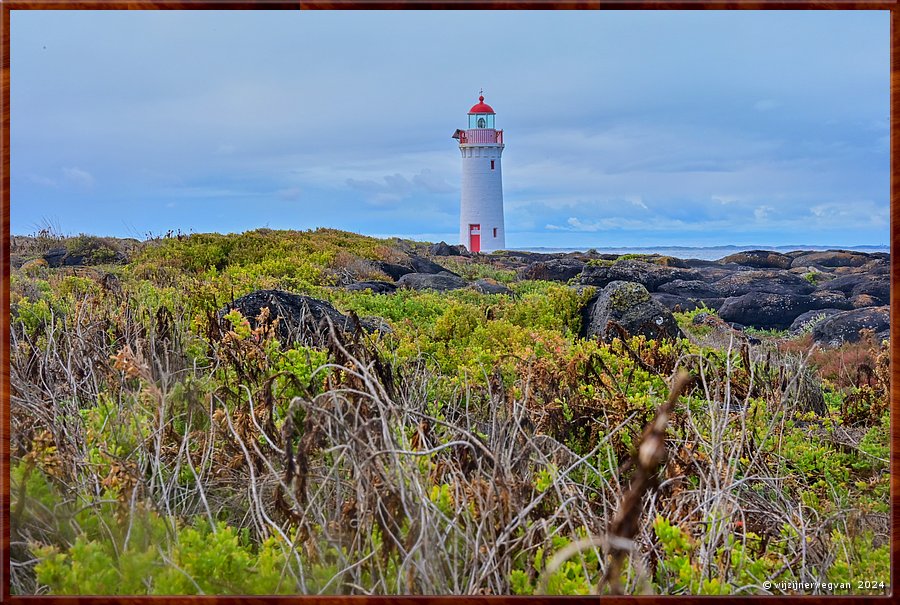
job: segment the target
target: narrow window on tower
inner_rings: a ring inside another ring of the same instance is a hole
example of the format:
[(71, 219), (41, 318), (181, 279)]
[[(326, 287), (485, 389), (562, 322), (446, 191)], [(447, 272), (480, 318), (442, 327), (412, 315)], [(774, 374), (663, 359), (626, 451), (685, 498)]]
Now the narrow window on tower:
[[(496, 238), (497, 236), (497, 227), (493, 228), (493, 237)], [(493, 162), (492, 163), (493, 165)]]
[(494, 170), (495, 168), (495, 160), (491, 160), (490, 166), (491, 164), (491, 170)]

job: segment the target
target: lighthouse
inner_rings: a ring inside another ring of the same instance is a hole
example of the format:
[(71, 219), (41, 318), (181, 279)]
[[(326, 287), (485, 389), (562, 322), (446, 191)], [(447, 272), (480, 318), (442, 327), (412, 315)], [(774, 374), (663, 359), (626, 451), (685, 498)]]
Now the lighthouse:
[(503, 131), (495, 129), (495, 113), (492, 107), (484, 102), (484, 97), (482, 93), (478, 101), (468, 112), (468, 124), (465, 130), (457, 129), (452, 138), (458, 139), (462, 160), (462, 171), (460, 217), (460, 241), (470, 252), (488, 252), (505, 248), (505, 235), (502, 186), (501, 157), (504, 148)]

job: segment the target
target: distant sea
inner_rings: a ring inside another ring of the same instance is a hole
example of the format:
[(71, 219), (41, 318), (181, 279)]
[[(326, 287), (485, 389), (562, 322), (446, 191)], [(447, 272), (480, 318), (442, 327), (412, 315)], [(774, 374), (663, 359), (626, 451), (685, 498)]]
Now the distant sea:
[(578, 252), (584, 252), (591, 248), (602, 254), (659, 254), (684, 259), (717, 260), (740, 251), (753, 250), (767, 250), (781, 252), (787, 252), (799, 250), (819, 251), (826, 250), (848, 250), (868, 253), (879, 252), (890, 252), (889, 246), (856, 246), (852, 247), (795, 245), (797, 246), (726, 246), (704, 247), (675, 246), (665, 247), (595, 247), (559, 248), (544, 247), (522, 248), (514, 248), (518, 250), (541, 253)]

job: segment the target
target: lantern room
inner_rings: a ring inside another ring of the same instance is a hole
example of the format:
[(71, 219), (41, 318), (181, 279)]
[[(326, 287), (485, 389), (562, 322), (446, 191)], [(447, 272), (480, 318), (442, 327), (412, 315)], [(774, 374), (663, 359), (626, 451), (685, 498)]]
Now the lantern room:
[(479, 103), (473, 106), (468, 113), (468, 129), (495, 129), (495, 113), (491, 106), (484, 102), (484, 96), (479, 96)]

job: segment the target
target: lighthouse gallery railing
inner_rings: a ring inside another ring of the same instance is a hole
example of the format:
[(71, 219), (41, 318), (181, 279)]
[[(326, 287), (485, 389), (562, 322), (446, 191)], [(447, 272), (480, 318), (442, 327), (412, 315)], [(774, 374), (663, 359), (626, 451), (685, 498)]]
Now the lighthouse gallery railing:
[(460, 132), (459, 141), (460, 144), (503, 144), (503, 131), (491, 129), (470, 129)]

